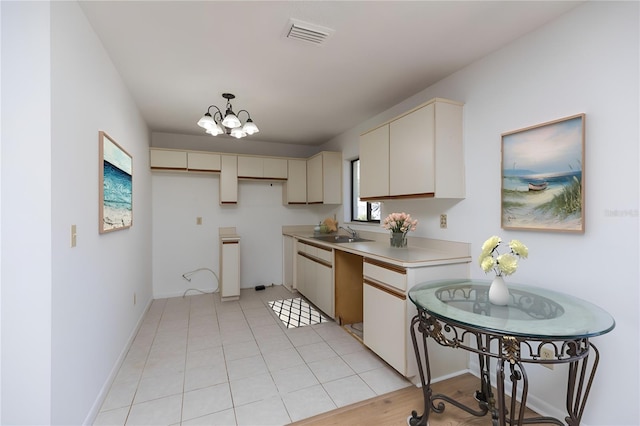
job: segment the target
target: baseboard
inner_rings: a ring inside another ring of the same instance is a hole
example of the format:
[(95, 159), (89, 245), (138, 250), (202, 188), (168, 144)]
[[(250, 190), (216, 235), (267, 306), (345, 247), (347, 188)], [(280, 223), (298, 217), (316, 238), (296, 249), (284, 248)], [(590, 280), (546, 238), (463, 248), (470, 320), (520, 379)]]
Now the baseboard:
[(103, 386), (97, 396), (82, 425), (88, 426), (93, 425), (102, 405), (103, 404), (124, 360), (143, 322), (145, 316), (154, 300), (150, 299), (137, 322), (128, 339), (126, 344), (121, 352)]

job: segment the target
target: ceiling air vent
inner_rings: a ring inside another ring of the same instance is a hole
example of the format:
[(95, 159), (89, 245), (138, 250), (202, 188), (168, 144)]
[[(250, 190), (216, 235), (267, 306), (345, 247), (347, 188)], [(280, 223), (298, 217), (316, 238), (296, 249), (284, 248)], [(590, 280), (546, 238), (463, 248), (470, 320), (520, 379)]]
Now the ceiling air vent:
[(298, 40), (318, 45), (323, 45), (329, 37), (333, 34), (334, 30), (316, 25), (296, 20), (291, 19), (289, 23), (286, 38)]

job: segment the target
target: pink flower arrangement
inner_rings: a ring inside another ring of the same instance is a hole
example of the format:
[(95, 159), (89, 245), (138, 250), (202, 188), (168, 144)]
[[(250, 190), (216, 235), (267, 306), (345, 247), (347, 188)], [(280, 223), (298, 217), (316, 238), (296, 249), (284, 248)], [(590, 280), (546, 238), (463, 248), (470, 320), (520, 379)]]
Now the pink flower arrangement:
[(381, 226), (386, 229), (394, 233), (401, 233), (405, 234), (410, 231), (415, 231), (418, 221), (411, 218), (410, 214), (402, 212), (403, 213), (392, 213), (387, 216), (384, 220)]

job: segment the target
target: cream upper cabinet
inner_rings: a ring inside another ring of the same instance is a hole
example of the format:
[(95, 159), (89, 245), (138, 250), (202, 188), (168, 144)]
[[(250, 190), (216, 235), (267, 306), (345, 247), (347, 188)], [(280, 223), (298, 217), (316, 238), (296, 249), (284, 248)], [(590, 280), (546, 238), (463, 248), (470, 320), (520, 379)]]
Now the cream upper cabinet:
[(307, 204), (307, 160), (295, 159), (287, 159), (288, 178), (283, 187), (283, 200), (284, 204)]
[[(449, 198), (465, 198), (465, 180), (462, 130), (463, 104), (457, 102), (436, 98), (422, 105), (361, 136), (360, 141), (360, 177), (361, 199), (367, 200), (426, 197)], [(388, 154), (386, 164), (384, 158), (385, 149)]]
[(389, 135), (391, 143), (389, 153), (389, 190), (391, 195), (414, 195), (431, 194), (435, 192), (434, 173), (435, 166), (434, 151), (434, 104), (429, 104), (394, 121), (389, 124)]
[(333, 152), (323, 151), (308, 159), (307, 162), (307, 203), (312, 204), (342, 204), (342, 154), (339, 152)]
[(260, 157), (242, 156), (238, 156), (238, 177), (241, 178), (245, 177), (262, 178), (263, 176), (263, 159)]
[(274, 158), (251, 156), (238, 156), (238, 178), (272, 179), (287, 179), (287, 160), (282, 158)]
[(264, 158), (263, 164), (264, 178), (271, 179), (281, 179), (283, 180), (288, 178), (288, 164), (287, 159), (281, 158)]
[(221, 163), (220, 154), (214, 153), (200, 152), (196, 152), (188, 151), (187, 154), (187, 167), (189, 171), (208, 171), (219, 172), (221, 169)]
[(237, 155), (221, 155), (220, 191), (220, 204), (237, 204), (238, 198), (237, 176), (238, 168)]
[(187, 170), (187, 152), (175, 150), (151, 148), (150, 151), (150, 165), (151, 169), (168, 170)]
[(360, 198), (367, 198), (383, 196), (389, 196), (389, 125), (387, 124), (362, 135), (360, 139)]

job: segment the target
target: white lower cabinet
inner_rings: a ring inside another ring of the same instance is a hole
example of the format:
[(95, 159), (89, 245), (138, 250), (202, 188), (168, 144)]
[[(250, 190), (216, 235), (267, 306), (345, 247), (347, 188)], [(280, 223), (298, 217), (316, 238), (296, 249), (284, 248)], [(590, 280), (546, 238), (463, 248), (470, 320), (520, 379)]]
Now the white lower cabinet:
[(296, 270), (296, 287), (299, 292), (319, 309), (332, 318), (334, 317), (334, 298), (333, 269), (332, 260), (333, 254), (332, 250), (298, 242), (297, 245)]
[(363, 307), (364, 343), (395, 369), (404, 375), (407, 371), (407, 348), (405, 324), (407, 304), (405, 295), (382, 286), (365, 280), (363, 288)]
[[(413, 380), (417, 377), (417, 364), (410, 333), (411, 320), (417, 313), (417, 309), (408, 296), (408, 292), (414, 286), (426, 281), (469, 276), (468, 262), (411, 268), (403, 267), (365, 258), (363, 268), (363, 315), (364, 343), (401, 374)], [(467, 352), (441, 347), (433, 341), (429, 339), (430, 366), (434, 377), (443, 377), (466, 369), (468, 357)]]
[(229, 227), (227, 228), (219, 228), (220, 250), (220, 296), (222, 301), (235, 300), (239, 299), (240, 295), (240, 238), (236, 233), (235, 227)]

